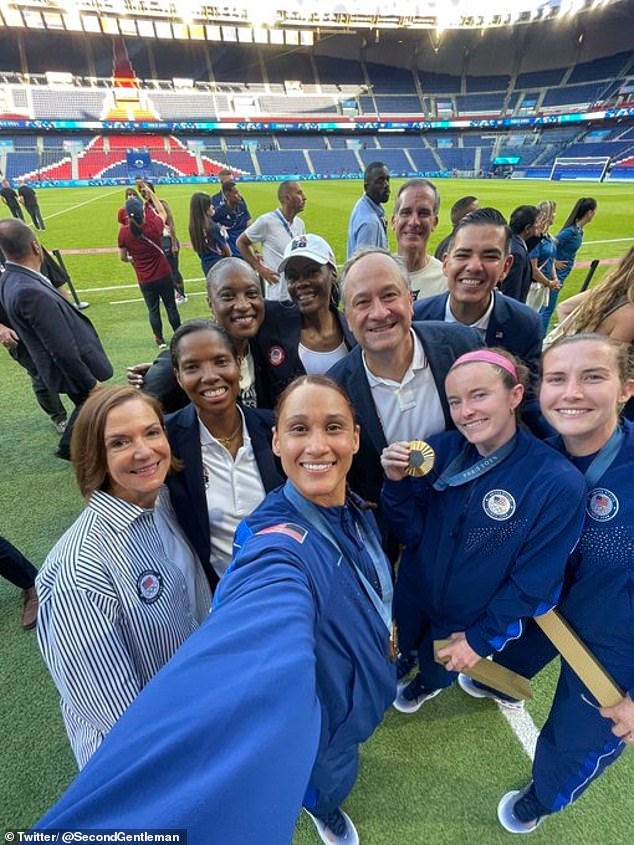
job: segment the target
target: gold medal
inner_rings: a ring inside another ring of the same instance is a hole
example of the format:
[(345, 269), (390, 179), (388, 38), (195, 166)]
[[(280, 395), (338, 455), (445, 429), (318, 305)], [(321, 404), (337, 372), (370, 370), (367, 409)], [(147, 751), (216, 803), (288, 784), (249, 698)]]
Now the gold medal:
[(389, 639), (389, 658), (391, 662), (395, 663), (398, 657), (398, 635), (396, 621), (392, 619), (392, 621)]
[(424, 441), (420, 440), (413, 440), (409, 442), (410, 453), (407, 474), (414, 477), (421, 477), (426, 475), (433, 469), (435, 461), (435, 454), (433, 448)]

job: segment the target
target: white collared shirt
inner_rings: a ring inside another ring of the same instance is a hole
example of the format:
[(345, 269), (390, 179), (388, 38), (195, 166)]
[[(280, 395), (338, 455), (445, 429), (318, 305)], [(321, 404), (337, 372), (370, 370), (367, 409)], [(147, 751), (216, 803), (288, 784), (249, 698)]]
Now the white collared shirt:
[[(495, 301), (494, 293), (491, 293), (490, 298), (490, 302), (484, 314), (476, 322), (467, 325), (472, 328), (477, 329), (484, 340), (488, 328)], [(449, 296), (446, 301), (444, 322), (463, 324), (456, 318), (451, 310), (450, 303), (451, 297)]]
[(236, 527), (242, 519), (251, 514), (264, 498), (266, 494), (242, 411), (238, 408), (242, 421), (243, 442), (234, 459), (226, 448), (215, 439), (199, 418), (201, 450), (205, 482), (211, 546), (210, 563), (219, 577), (223, 575), (231, 560), (233, 539)]
[(414, 439), (424, 439), (430, 435), (444, 431), (446, 427), (444, 412), (435, 382), (420, 340), (414, 331), (410, 329), (413, 340), (413, 359), (401, 382), (391, 380), (376, 376), (369, 369), (363, 352), (362, 359), (376, 409), (388, 444), (398, 441), (408, 441)]

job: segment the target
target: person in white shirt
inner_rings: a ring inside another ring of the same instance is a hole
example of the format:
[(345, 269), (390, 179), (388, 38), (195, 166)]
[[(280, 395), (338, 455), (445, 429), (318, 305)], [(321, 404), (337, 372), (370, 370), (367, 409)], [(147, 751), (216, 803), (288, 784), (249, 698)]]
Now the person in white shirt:
[[(306, 201), (306, 197), (299, 183), (295, 181), (285, 181), (280, 183), (278, 191), (279, 208), (258, 217), (237, 239), (236, 246), (240, 254), (261, 277), (265, 285), (265, 299), (281, 301), (288, 300), (288, 291), (284, 274), (277, 271), (287, 245), (293, 238), (305, 234), (305, 224), (297, 215), (303, 211)], [(259, 242), (263, 249), (263, 256), (258, 255), (252, 247)]]
[(441, 261), (427, 252), (429, 238), (438, 225), (438, 215), (440, 203), (439, 192), (433, 183), (425, 179), (411, 179), (400, 187), (396, 197), (394, 211), (391, 222), (397, 241), (397, 252), (406, 264), (409, 275), (412, 299), (416, 300), (446, 292), (447, 285)]
[(51, 550), (35, 582), (40, 603), (37, 626), (38, 642), (45, 662), (60, 694), (62, 715), (79, 768), (83, 767), (101, 744), (105, 736), (142, 689), (208, 615), (212, 595), (198, 559), (178, 527), (164, 482), (173, 462), (157, 400), (130, 387), (99, 388), (88, 397), (77, 417), (71, 444), (71, 456), (80, 490), (87, 502), (85, 510)]
[(241, 362), (234, 339), (219, 325), (203, 318), (186, 322), (173, 336), (170, 347), (176, 379), (190, 401), (189, 405), (166, 418), (167, 432), (173, 454), (183, 461), (184, 471), (172, 475), (168, 480), (173, 507), (182, 529), (198, 554), (213, 590), (223, 575), (231, 559), (233, 537), (237, 524), (258, 506), (267, 492), (280, 485), (284, 479), (271, 450), (273, 415), (272, 411), (241, 406), (238, 402), (240, 388)]

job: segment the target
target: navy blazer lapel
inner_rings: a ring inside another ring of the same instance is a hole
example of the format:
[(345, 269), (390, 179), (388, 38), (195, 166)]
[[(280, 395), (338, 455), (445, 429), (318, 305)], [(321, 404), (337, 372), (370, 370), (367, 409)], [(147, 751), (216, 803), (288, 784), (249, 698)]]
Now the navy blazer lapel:
[[(283, 483), (284, 479), (278, 469), (271, 447), (271, 429), (274, 419), (272, 411), (265, 415), (262, 411), (249, 408), (242, 408), (253, 451), (264, 488), (267, 493), (274, 489)], [(268, 419), (270, 413), (270, 420)]]
[(490, 317), (489, 323), (486, 334), (486, 346), (504, 346), (504, 340), (506, 332), (507, 324), (512, 317), (502, 294), (493, 291), (494, 305)]
[(201, 530), (208, 536), (209, 532), (209, 519), (208, 515), (200, 440), (199, 421), (193, 405), (191, 404), (178, 412), (177, 425), (173, 430), (172, 440), (176, 454), (183, 461), (184, 467), (180, 474), (189, 495), (192, 508), (195, 514)]
[(456, 355), (447, 336), (435, 336), (433, 343), (428, 342), (425, 332), (417, 330), (416, 324), (412, 325), (422, 344), (424, 352), (433, 376), (442, 407), (446, 425), (449, 428), (453, 427), (445, 392), (444, 379), (449, 368), (455, 359)]
[(355, 357), (357, 361), (351, 361), (349, 368), (350, 379), (346, 379), (345, 388), (357, 413), (358, 418), (362, 423), (362, 436), (368, 437), (379, 454), (388, 445), (385, 436), (372, 395), (361, 354), (361, 347), (357, 344), (349, 355)]

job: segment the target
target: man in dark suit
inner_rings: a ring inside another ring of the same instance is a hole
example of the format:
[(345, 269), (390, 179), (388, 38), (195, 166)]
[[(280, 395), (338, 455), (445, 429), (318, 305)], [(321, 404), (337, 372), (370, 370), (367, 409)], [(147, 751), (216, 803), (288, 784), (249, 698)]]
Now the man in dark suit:
[(502, 215), (495, 209), (483, 208), (466, 215), (458, 224), (443, 260), (443, 265), (449, 292), (422, 300), (414, 304), (414, 319), (419, 320), (438, 320), (470, 326), (479, 332), (486, 346), (500, 346), (524, 361), (530, 372), (531, 383), (524, 409), (524, 415), (532, 430), (539, 435), (550, 433), (544, 426), (537, 400), (536, 392), (543, 335), (543, 329), (538, 314), (527, 306), (495, 290), (496, 286), (503, 282), (512, 263), (509, 248), (511, 234)]
[(66, 460), (70, 459), (69, 443), (74, 421), (79, 408), (93, 389), (112, 376), (112, 368), (91, 321), (66, 300), (41, 273), (42, 251), (36, 236), (24, 222), (13, 219), (0, 220), (0, 246), (6, 257), (5, 271), (0, 278), (0, 306), (4, 309), (11, 325), (23, 342), (43, 382), (50, 391), (67, 394), (75, 406), (59, 444), (56, 455)]
[(18, 200), (18, 196), (6, 178), (2, 182), (2, 186), (0, 189), (0, 196), (2, 200), (8, 207), (13, 217), (23, 220), (23, 215)]
[(378, 503), (383, 477), (380, 461), (381, 452), (389, 443), (402, 440), (422, 439), (453, 426), (444, 390), (445, 377), (453, 361), (462, 354), (482, 345), (477, 333), (466, 327), (438, 322), (412, 323), (412, 311), (407, 270), (403, 262), (386, 251), (377, 249), (358, 252), (345, 266), (342, 275), (342, 293), (345, 316), (358, 344), (327, 373), (346, 389), (355, 408), (361, 429), (360, 447), (349, 475), (352, 488), (366, 499)]

